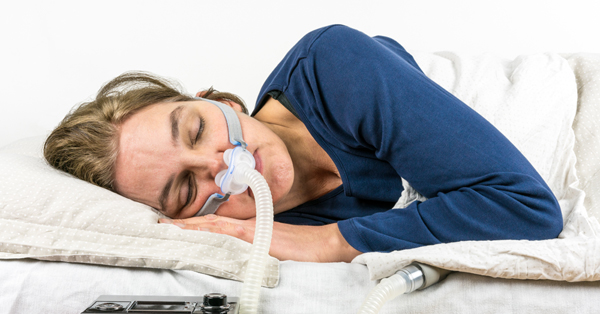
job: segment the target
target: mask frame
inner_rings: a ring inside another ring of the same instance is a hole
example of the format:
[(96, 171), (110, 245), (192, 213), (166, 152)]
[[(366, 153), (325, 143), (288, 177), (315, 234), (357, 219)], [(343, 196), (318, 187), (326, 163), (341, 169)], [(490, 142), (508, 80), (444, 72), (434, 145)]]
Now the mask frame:
[[(243, 140), (241, 124), (235, 111), (231, 107), (220, 102), (198, 97), (194, 97), (194, 99), (205, 101), (215, 105), (219, 108), (225, 117), (228, 129), (229, 140), (233, 145), (242, 147), (246, 151), (247, 143)], [(201, 209), (191, 217), (198, 217), (210, 214), (214, 214), (220, 205), (228, 200), (231, 194), (232, 193), (225, 193), (224, 195), (217, 193), (213, 193), (208, 199)], [(229, 165), (231, 168), (233, 165)]]

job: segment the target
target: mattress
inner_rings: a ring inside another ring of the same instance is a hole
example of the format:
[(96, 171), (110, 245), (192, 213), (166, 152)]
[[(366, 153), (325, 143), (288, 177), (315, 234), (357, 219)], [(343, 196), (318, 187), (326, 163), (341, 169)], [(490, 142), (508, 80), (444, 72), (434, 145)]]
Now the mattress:
[[(241, 282), (222, 279), (186, 270), (160, 270), (103, 266), (29, 260), (0, 262), (0, 313), (80, 313), (100, 295), (151, 295), (194, 296), (212, 292), (224, 293), (230, 296), (240, 296)], [(497, 279), (488, 277), (457, 272), (451, 274), (443, 281), (424, 290), (401, 296), (386, 303), (379, 313), (462, 313), (466, 314), (503, 313), (543, 313), (548, 314), (581, 313), (596, 313), (600, 302), (600, 285), (596, 282), (585, 282), (571, 283), (565, 282)], [(266, 314), (347, 313), (356, 313), (370, 290), (375, 286), (376, 282), (369, 279), (368, 269), (364, 265), (343, 263), (315, 264), (317, 263), (281, 262), (281, 280), (276, 288), (263, 288), (261, 292), (260, 313)]]

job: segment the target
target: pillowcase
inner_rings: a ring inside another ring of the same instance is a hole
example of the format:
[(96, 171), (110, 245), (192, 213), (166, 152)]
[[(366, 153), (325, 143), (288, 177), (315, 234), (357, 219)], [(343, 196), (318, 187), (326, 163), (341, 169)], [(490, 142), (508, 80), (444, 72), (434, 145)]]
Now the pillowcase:
[(576, 75), (578, 86), (578, 111), (573, 124), (576, 139), (574, 150), (577, 156), (578, 161), (576, 165), (577, 173), (580, 180), (580, 188), (586, 192), (585, 205), (590, 215), (600, 220), (600, 106), (600, 54), (580, 53), (566, 56), (574, 70)]
[[(42, 157), (42, 147), (45, 137), (35, 137), (21, 140), (0, 149), (0, 232), (0, 259), (32, 258), (42, 260), (73, 262), (119, 266), (190, 270), (220, 277), (242, 281), (250, 254), (251, 244), (229, 236), (199, 231), (183, 230), (173, 225), (157, 223), (160, 215), (148, 206), (130, 200), (117, 194), (78, 179), (50, 167)], [(272, 287), (277, 285), (279, 276), (279, 265), (277, 259), (269, 257), (263, 281), (264, 286)]]

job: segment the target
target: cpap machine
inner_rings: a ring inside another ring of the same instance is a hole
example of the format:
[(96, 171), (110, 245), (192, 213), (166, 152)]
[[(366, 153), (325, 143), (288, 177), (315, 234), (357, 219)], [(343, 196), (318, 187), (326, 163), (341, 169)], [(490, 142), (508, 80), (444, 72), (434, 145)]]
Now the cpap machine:
[[(228, 297), (221, 293), (209, 293), (199, 297), (149, 296), (121, 296), (111, 295), (101, 296), (82, 313), (194, 313), (253, 314), (258, 313), (261, 283), (268, 256), (272, 235), (273, 215), (273, 206), (271, 193), (266, 181), (259, 172), (255, 170), (255, 161), (253, 155), (246, 150), (247, 144), (243, 141), (241, 125), (236, 113), (231, 107), (216, 101), (196, 97), (196, 99), (208, 102), (215, 105), (222, 111), (227, 123), (230, 142), (236, 147), (225, 151), (223, 157), (228, 168), (219, 172), (214, 181), (221, 189), (222, 194), (214, 193), (194, 216), (201, 216), (215, 213), (219, 206), (232, 195), (243, 193), (249, 187), (253, 190), (256, 204), (256, 229), (251, 253), (240, 297)], [(426, 288), (444, 278), (448, 271), (421, 264), (411, 264), (389, 277), (382, 280), (369, 294), (359, 310), (359, 314), (378, 313), (385, 302), (399, 295)]]

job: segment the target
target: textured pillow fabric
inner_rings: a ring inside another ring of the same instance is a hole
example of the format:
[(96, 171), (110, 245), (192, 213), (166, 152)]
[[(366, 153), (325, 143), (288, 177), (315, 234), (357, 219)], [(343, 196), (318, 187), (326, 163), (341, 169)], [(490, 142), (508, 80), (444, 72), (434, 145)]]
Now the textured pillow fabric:
[[(44, 137), (36, 137), (22, 140), (0, 149), (0, 232), (0, 258), (5, 259), (23, 258), (109, 265), (117, 266), (191, 270), (211, 275), (242, 281), (252, 245), (233, 237), (205, 232), (184, 230), (168, 224), (158, 224), (159, 215), (149, 207), (88, 183), (56, 170), (47, 165), (40, 154)], [(277, 285), (279, 275), (278, 260), (270, 257), (262, 284), (271, 287)]]
[(600, 54), (579, 53), (567, 56), (567, 59), (574, 69), (577, 80), (579, 98), (578, 111), (573, 126), (576, 138), (575, 146), (574, 148), (578, 161), (576, 165), (577, 173), (580, 180), (580, 188), (586, 192), (585, 206), (590, 214), (600, 220)]

